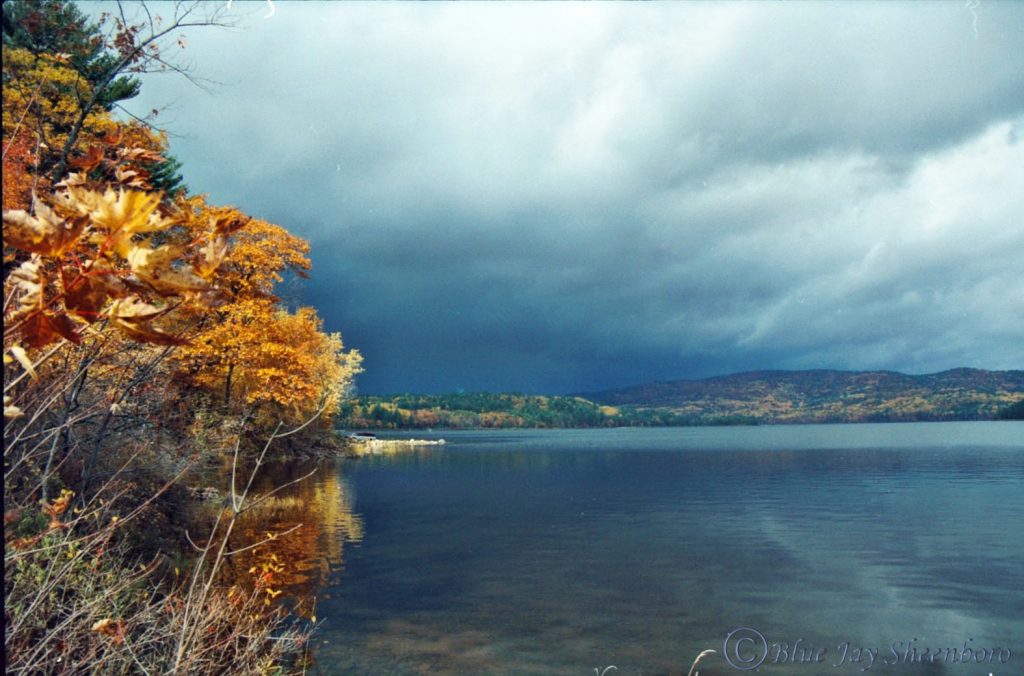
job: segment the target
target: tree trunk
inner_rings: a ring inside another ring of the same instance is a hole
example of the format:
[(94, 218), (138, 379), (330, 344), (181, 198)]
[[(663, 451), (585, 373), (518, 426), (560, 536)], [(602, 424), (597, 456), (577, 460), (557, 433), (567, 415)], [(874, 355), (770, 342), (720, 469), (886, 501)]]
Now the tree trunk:
[(228, 368), (224, 392), (224, 406), (225, 412), (229, 411), (230, 398), (231, 392), (233, 371), (235, 366), (232, 362)]

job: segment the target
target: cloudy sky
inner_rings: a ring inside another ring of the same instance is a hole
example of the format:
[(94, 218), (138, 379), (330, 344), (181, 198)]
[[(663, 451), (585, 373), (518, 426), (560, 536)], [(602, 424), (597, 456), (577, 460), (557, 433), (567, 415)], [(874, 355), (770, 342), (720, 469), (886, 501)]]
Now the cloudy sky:
[(977, 3), (859, 3), (451, 4), (276, 3), (232, 4), (236, 30), (190, 29), (181, 56), (197, 74), (219, 82), (205, 93), (179, 77), (150, 77), (131, 109), (141, 113), (159, 107), (190, 188), (287, 227), (312, 242), (314, 275), (291, 295), (318, 308), (327, 325), (366, 356), (360, 392), (489, 390), (561, 393), (765, 368), (891, 369), (920, 374), (959, 366), (1024, 368), (1024, 36), (1024, 3)]

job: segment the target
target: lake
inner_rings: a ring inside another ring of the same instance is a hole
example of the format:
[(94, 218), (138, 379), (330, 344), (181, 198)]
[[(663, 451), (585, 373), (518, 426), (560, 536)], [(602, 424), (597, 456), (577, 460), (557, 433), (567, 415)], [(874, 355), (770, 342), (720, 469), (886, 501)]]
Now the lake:
[[(412, 436), (447, 439), (448, 444), (326, 465), (294, 493), (298, 507), (267, 518), (270, 526), (282, 527), (299, 514), (306, 526), (289, 545), (295, 576), (289, 589), (305, 614), (316, 614), (319, 673), (588, 674), (685, 674), (702, 649), (719, 651), (701, 662), (701, 674), (739, 674), (745, 668), (775, 674), (878, 673), (901, 674), (1024, 674), (1024, 422), (642, 429), (451, 432)], [(275, 481), (302, 470), (274, 471)]]

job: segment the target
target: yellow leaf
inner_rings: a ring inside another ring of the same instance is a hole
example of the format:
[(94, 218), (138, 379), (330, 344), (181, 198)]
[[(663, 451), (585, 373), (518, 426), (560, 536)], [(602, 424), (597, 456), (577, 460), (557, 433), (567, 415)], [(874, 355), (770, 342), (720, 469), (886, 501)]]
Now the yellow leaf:
[(108, 636), (123, 640), (124, 628), (125, 630), (124, 619), (114, 620), (109, 618), (105, 618), (98, 621), (92, 625), (92, 631)]
[(114, 621), (109, 618), (104, 618), (94, 623), (91, 628), (92, 631), (102, 633), (106, 633), (109, 628), (113, 623)]
[(185, 292), (191, 292), (204, 291), (210, 288), (207, 282), (192, 272), (188, 266), (181, 266), (177, 268), (166, 268), (155, 270), (150, 273), (139, 273), (138, 277), (157, 291), (164, 294), (179, 294)]
[(184, 345), (187, 341), (167, 333), (152, 325), (152, 321), (156, 319), (170, 311), (170, 307), (158, 308), (133, 296), (126, 299), (118, 300), (113, 303), (107, 313), (114, 325), (127, 335), (141, 342), (170, 345)]
[(84, 229), (85, 221), (81, 219), (74, 219), (70, 225), (45, 204), (33, 197), (35, 215), (31, 215), (23, 210), (7, 210), (3, 212), (4, 231), (3, 232), (4, 244), (21, 250), (53, 257), (59, 257), (75, 246)]
[(34, 367), (25, 350), (20, 345), (14, 344), (8, 348), (11, 354), (28, 373), (31, 378), (36, 379), (37, 377)]
[(160, 195), (133, 190), (114, 191), (109, 189), (102, 195), (92, 193), (85, 202), (91, 207), (88, 213), (94, 222), (112, 232), (122, 231), (133, 234), (161, 231), (174, 224), (174, 220), (164, 219), (156, 212), (160, 199)]
[(168, 267), (181, 255), (184, 250), (180, 247), (169, 245), (163, 245), (154, 249), (140, 244), (132, 247), (127, 253), (126, 260), (134, 272), (149, 272)]
[(9, 317), (5, 317), (5, 324), (15, 321), (19, 317), (31, 312), (44, 309), (43, 290), (46, 285), (46, 277), (40, 266), (41, 260), (35, 253), (30, 259), (23, 262), (9, 274), (7, 281), (11, 286), (11, 292), (16, 293), (16, 311)]
[(124, 259), (133, 246), (132, 235), (163, 231), (177, 223), (176, 219), (166, 218), (157, 211), (160, 201), (160, 195), (136, 190), (123, 190), (115, 192), (109, 188), (102, 194), (92, 191), (69, 187), (63, 202), (67, 208), (73, 208), (90, 219), (92, 223), (106, 231), (92, 238), (97, 244), (105, 242)]
[(205, 244), (202, 250), (203, 256), (196, 268), (196, 272), (203, 278), (208, 279), (215, 273), (227, 254), (228, 248), (228, 237), (223, 234), (219, 234)]

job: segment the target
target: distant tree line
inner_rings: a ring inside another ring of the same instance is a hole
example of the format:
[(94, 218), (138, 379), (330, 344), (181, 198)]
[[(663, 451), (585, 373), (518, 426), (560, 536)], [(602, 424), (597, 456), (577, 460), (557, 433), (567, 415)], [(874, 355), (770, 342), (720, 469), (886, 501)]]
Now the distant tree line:
[(337, 424), (345, 428), (402, 429), (557, 428), (642, 427), (816, 423), (917, 422), (959, 420), (1024, 419), (1024, 400), (1005, 406), (997, 394), (986, 397), (974, 391), (956, 391), (926, 396), (921, 393), (866, 402), (859, 398), (826, 402), (816, 407), (805, 402), (795, 402), (781, 413), (765, 406), (762, 400), (753, 398), (745, 402), (738, 399), (738, 392), (724, 399), (707, 399), (685, 409), (658, 405), (602, 404), (583, 397), (527, 395), (515, 393), (402, 394), (382, 396), (365, 396), (343, 402), (338, 412)]
[(1001, 410), (997, 416), (998, 419), (1003, 420), (1024, 420), (1024, 399), (1023, 399)]
[(387, 396), (367, 396), (343, 402), (337, 418), (339, 425), (350, 428), (401, 429), (548, 428), (637, 427), (756, 424), (756, 419), (744, 416), (697, 416), (661, 409), (603, 406), (580, 397), (547, 396), (510, 393), (451, 393), (447, 394), (403, 394)]

